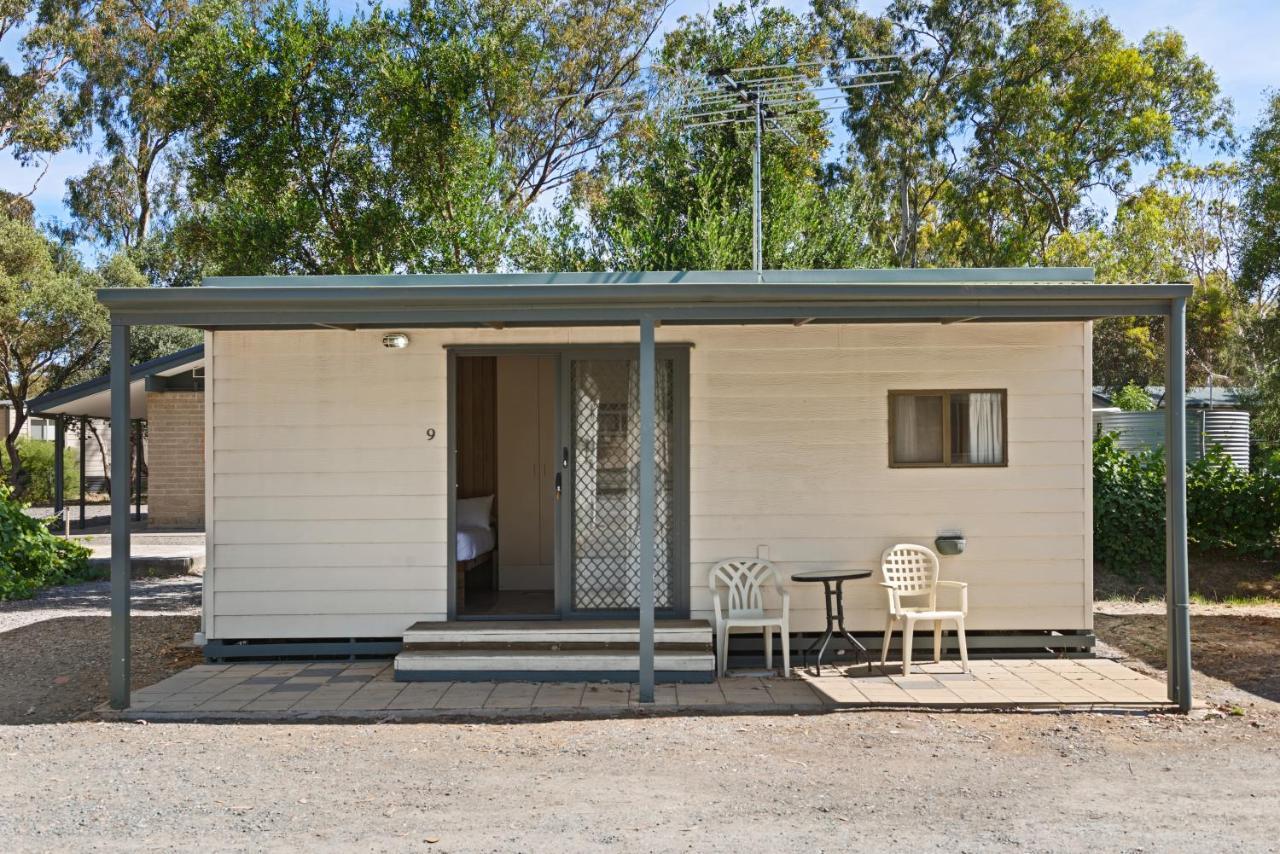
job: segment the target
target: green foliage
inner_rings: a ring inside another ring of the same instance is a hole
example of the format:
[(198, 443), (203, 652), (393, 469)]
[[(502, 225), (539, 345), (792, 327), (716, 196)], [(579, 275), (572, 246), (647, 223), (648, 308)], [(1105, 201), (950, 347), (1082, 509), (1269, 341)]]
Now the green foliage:
[(1242, 205), (1244, 212), (1244, 238), (1241, 283), (1243, 291), (1258, 303), (1275, 309), (1280, 289), (1280, 91), (1272, 91), (1263, 117), (1251, 135), (1246, 155), (1246, 181)]
[(1204, 457), (1188, 467), (1188, 499), (1189, 539), (1194, 546), (1202, 550), (1226, 550), (1241, 556), (1274, 558), (1280, 545), (1280, 467), (1273, 458), (1264, 455), (1246, 472), (1238, 468), (1219, 446), (1213, 446)]
[(1162, 454), (1157, 450), (1129, 453), (1119, 448), (1114, 435), (1104, 434), (1095, 440), (1093, 447), (1094, 558), (1112, 571), (1132, 576), (1148, 574), (1163, 566), (1165, 558), (1165, 530), (1164, 523), (1165, 493), (1163, 479), (1164, 466)]
[(26, 418), (24, 402), (42, 393), (60, 388), (92, 362), (102, 349), (109, 329), (106, 310), (95, 298), (95, 288), (103, 282), (100, 277), (80, 267), (30, 223), (0, 215), (0, 396), (12, 402), (15, 416), (10, 433), (4, 437), (10, 483), (20, 492), (27, 480), (16, 444), (20, 422)]
[(47, 586), (70, 583), (86, 579), (89, 574), (88, 559), (91, 552), (85, 547), (50, 533), (42, 522), (24, 513), (25, 505), (14, 498), (7, 484), (0, 483), (0, 601), (29, 598), (38, 590)]
[(1127, 412), (1138, 412), (1151, 411), (1156, 408), (1155, 402), (1143, 387), (1129, 383), (1111, 396), (1111, 404)]
[[(1115, 572), (1132, 576), (1158, 575), (1165, 562), (1165, 469), (1163, 452), (1159, 448), (1131, 454), (1119, 448), (1114, 433), (1096, 438), (1093, 448), (1094, 534), (1094, 558)], [(1194, 550), (1228, 551), (1241, 557), (1274, 557), (1280, 544), (1280, 461), (1272, 457), (1256, 461), (1248, 473), (1241, 469), (1217, 446), (1187, 468), (1188, 540)]]
[[(754, 130), (746, 125), (724, 124), (689, 131), (685, 122), (657, 112), (633, 119), (613, 147), (603, 153), (591, 174), (581, 176), (555, 218), (542, 222), (543, 245), (521, 261), (522, 265), (554, 270), (546, 264), (568, 262), (572, 268), (645, 269), (749, 269), (752, 264), (752, 149)], [(885, 260), (871, 247), (869, 236), (874, 218), (871, 198), (858, 173), (822, 168), (821, 157), (830, 140), (817, 112), (806, 115), (790, 139), (779, 134), (766, 134), (762, 154), (763, 252), (765, 268), (843, 268), (877, 265)], [(661, 65), (669, 85), (710, 68), (820, 62), (827, 45), (800, 17), (786, 10), (754, 3), (719, 6), (710, 15), (687, 18), (666, 37)]]
[[(55, 481), (55, 463), (54, 442), (23, 437), (17, 443), (18, 452), (29, 480), (24, 495), (25, 500), (37, 505), (49, 505), (53, 502)], [(76, 494), (79, 486), (78, 450), (67, 446), (64, 450), (64, 462), (63, 481), (64, 495), (69, 496)]]

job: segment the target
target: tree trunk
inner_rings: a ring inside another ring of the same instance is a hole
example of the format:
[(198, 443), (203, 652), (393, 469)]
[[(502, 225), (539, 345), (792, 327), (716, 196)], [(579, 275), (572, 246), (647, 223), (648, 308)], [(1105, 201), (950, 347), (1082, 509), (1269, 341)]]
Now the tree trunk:
[(18, 451), (17, 442), (22, 428), (28, 417), (25, 407), (24, 401), (15, 399), (12, 403), (13, 422), (5, 438), (5, 451), (9, 462), (8, 481), (14, 492), (15, 497), (21, 498), (29, 485), (29, 477), (23, 465)]

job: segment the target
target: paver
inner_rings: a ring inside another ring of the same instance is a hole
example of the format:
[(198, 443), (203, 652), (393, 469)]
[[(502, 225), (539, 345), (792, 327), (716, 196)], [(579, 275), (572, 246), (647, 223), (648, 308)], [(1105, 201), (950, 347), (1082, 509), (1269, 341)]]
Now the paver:
[(134, 692), (132, 711), (157, 713), (270, 712), (352, 713), (385, 710), (499, 711), (717, 708), (733, 705), (762, 708), (894, 706), (928, 705), (932, 707), (1166, 705), (1166, 686), (1111, 660), (1072, 659), (975, 660), (969, 674), (961, 671), (957, 662), (927, 663), (907, 677), (891, 668), (856, 666), (828, 669), (820, 678), (802, 670), (792, 679), (748, 676), (728, 677), (713, 683), (659, 684), (651, 707), (640, 703), (635, 683), (427, 682), (399, 683), (386, 662), (353, 662), (201, 665)]

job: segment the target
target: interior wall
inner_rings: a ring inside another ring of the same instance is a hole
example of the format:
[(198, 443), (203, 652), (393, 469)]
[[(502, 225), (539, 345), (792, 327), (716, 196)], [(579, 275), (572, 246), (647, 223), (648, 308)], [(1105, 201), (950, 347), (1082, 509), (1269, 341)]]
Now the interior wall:
[(458, 498), (462, 499), (496, 494), (497, 488), (496, 426), (497, 418), (496, 357), (460, 357), (457, 361), (457, 468)]
[(513, 355), (496, 358), (497, 445), (497, 497), (499, 585), (503, 590), (549, 590), (554, 588), (554, 500), (556, 361), (555, 356)]

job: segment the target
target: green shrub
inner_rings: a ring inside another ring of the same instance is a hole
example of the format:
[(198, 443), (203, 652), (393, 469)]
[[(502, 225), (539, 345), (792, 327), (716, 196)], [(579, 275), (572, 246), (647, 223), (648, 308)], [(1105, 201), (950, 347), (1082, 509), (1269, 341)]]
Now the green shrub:
[(1129, 383), (1112, 395), (1111, 400), (1112, 405), (1126, 412), (1139, 412), (1156, 410), (1156, 404), (1151, 396), (1144, 388), (1133, 383)]
[(1115, 434), (1103, 434), (1096, 439), (1093, 446), (1094, 504), (1094, 557), (1113, 571), (1129, 575), (1143, 575), (1163, 565), (1165, 555), (1164, 510), (1165, 498), (1163, 457), (1158, 449), (1129, 454), (1118, 446)]
[[(53, 503), (55, 479), (54, 474), (55, 453), (53, 441), (19, 437), (18, 442), (18, 452), (29, 480), (23, 499), (34, 505), (49, 505)], [(64, 449), (64, 495), (70, 496), (77, 494), (79, 485), (78, 454), (76, 449), (68, 447)]]
[(0, 483), (0, 600), (29, 598), (42, 587), (84, 580), (89, 574), (89, 550), (78, 544), (61, 538), (49, 532), (42, 522), (25, 514), (25, 505), (14, 498), (7, 484)]
[[(1094, 441), (1093, 453), (1094, 489), (1094, 558), (1117, 573), (1140, 577), (1161, 571), (1165, 561), (1165, 468), (1162, 448), (1133, 453), (1119, 449), (1114, 434), (1104, 434)], [(1216, 445), (1202, 458), (1187, 467), (1188, 546), (1195, 551), (1226, 551), (1241, 557), (1274, 557), (1280, 550), (1280, 463), (1273, 459), (1261, 459), (1249, 473), (1241, 469)]]
[(1240, 556), (1270, 558), (1275, 556), (1280, 535), (1280, 467), (1273, 458), (1260, 460), (1248, 473), (1239, 469), (1220, 446), (1213, 446), (1205, 456), (1188, 467), (1188, 497), (1189, 541), (1200, 550), (1225, 550)]

